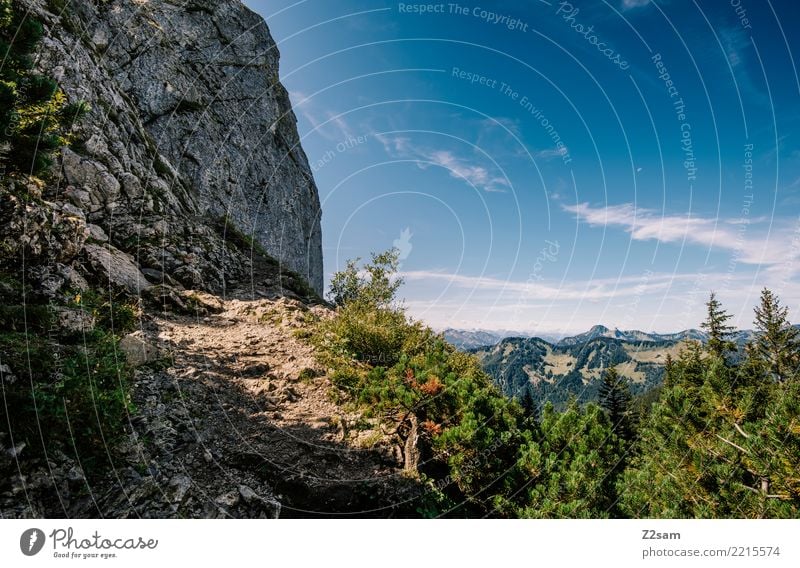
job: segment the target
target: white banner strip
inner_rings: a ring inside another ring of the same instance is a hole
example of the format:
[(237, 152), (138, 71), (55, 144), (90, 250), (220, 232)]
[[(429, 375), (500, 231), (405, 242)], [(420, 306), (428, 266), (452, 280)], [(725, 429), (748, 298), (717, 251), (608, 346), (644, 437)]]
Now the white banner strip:
[(618, 521), (390, 520), (290, 520), (262, 521), (212, 520), (1, 520), (0, 525), (0, 559), (3, 566), (97, 565), (118, 567), (167, 566), (319, 566), (324, 568), (374, 566), (383, 568), (434, 565), (463, 566), (641, 566), (800, 567), (800, 521), (656, 521), (622, 520)]

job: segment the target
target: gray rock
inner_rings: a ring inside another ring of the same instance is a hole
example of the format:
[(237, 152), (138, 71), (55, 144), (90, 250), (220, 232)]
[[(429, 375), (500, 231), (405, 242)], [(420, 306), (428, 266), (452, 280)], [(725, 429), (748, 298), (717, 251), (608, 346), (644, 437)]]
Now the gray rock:
[(192, 481), (187, 475), (179, 474), (170, 479), (168, 486), (168, 498), (173, 505), (180, 505), (185, 501), (192, 485)]
[[(50, 12), (42, 0), (21, 0), (46, 26), (40, 68), (56, 77), (70, 100), (86, 100), (93, 108), (79, 126), (79, 137), (86, 141), (80, 153), (65, 147), (59, 164), (69, 202), (83, 211), (90, 223), (105, 226), (113, 243), (125, 251), (137, 221), (154, 228), (162, 216), (157, 234), (178, 235), (189, 251), (198, 244), (204, 252), (176, 278), (188, 286), (224, 287), (223, 277), (235, 276), (241, 260), (225, 252), (226, 244), (207, 221), (227, 215), (240, 232), (251, 236), (284, 266), (304, 276), (319, 294), (323, 286), (319, 196), (305, 152), (301, 147), (288, 94), (278, 79), (279, 52), (263, 19), (236, 0), (154, 0), (144, 3), (117, 2), (112, 9), (91, 0), (72, 0), (65, 16)], [(135, 245), (156, 260), (161, 243), (152, 241)]]
[(89, 333), (94, 329), (95, 321), (91, 314), (79, 309), (63, 307), (54, 307), (53, 312), (56, 323), (61, 330), (70, 334), (78, 334)]
[(256, 518), (278, 518), (280, 514), (281, 505), (272, 495), (266, 496), (262, 496), (258, 494), (251, 488), (245, 485), (239, 485), (239, 493), (244, 501), (252, 508), (257, 509)]
[(132, 366), (136, 367), (160, 360), (164, 355), (162, 351), (145, 340), (140, 332), (135, 332), (125, 336), (120, 340), (119, 345), (120, 350), (125, 354), (127, 362)]
[(108, 235), (105, 232), (100, 226), (92, 224), (88, 224), (87, 227), (89, 231), (89, 238), (101, 243), (105, 243), (109, 241)]
[[(24, 257), (27, 265), (44, 265), (69, 262), (78, 255), (88, 235), (85, 217), (80, 209), (68, 203), (54, 203), (42, 200), (24, 199), (17, 194), (9, 192), (0, 184), (0, 241), (2, 258), (8, 262)], [(34, 192), (32, 187), (25, 190), (30, 194)]]
[(141, 271), (150, 283), (155, 284), (159, 284), (169, 282), (168, 277), (165, 273), (161, 271), (156, 269), (146, 268), (142, 268)]
[(119, 182), (100, 162), (82, 157), (68, 148), (62, 148), (62, 166), (67, 183), (82, 188), (90, 192), (90, 198), (106, 205), (114, 203), (119, 197), (121, 187)]
[(9, 365), (5, 364), (0, 364), (0, 377), (4, 383), (9, 384), (13, 384), (17, 381), (17, 377), (13, 374), (12, 370)]
[(171, 286), (166, 284), (158, 284), (153, 286), (146, 291), (146, 297), (160, 308), (165, 310), (190, 313), (191, 311), (182, 298), (178, 290)]
[(59, 274), (63, 279), (65, 284), (69, 289), (77, 291), (84, 291), (88, 289), (89, 285), (85, 278), (74, 268), (70, 266), (61, 265), (58, 270)]
[(138, 295), (151, 286), (141, 272), (131, 256), (111, 246), (105, 247), (93, 244), (86, 244), (84, 248), (89, 265), (105, 284), (111, 284), (126, 290), (131, 294)]
[(219, 506), (228, 509), (228, 510), (238, 505), (240, 497), (238, 492), (234, 491), (231, 491), (218, 496), (215, 500), (215, 503)]

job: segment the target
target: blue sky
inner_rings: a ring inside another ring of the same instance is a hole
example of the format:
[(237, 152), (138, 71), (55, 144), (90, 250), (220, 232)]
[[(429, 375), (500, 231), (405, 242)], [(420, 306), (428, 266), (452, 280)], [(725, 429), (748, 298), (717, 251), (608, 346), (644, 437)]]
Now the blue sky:
[(584, 330), (594, 324), (670, 332), (699, 325), (709, 290), (715, 290), (743, 328), (751, 326), (752, 308), (763, 285), (775, 289), (800, 321), (800, 85), (794, 58), (800, 59), (800, 8), (792, 1), (599, 0), (590, 2), (498, 1), (422, 4), (381, 1), (255, 0), (245, 3), (265, 17), (281, 52), (280, 78), (292, 97), (302, 142), (314, 172), (323, 205), (323, 232), (326, 279), (349, 258), (399, 246), (405, 282), (401, 293), (411, 314), (434, 326), (564, 333)]

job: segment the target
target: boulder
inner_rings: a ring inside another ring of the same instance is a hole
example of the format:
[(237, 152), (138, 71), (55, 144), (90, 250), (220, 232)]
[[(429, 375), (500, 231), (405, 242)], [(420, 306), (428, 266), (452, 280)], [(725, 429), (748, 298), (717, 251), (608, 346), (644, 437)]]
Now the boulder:
[(95, 320), (91, 314), (81, 309), (64, 307), (54, 307), (53, 312), (57, 326), (63, 332), (70, 335), (79, 335), (91, 332), (94, 328)]
[(126, 357), (127, 361), (131, 366), (136, 367), (160, 360), (164, 357), (165, 353), (157, 347), (148, 342), (143, 336), (141, 330), (127, 335), (122, 338), (119, 343), (119, 347)]
[(121, 288), (134, 295), (138, 295), (151, 286), (131, 256), (109, 245), (103, 246), (92, 244), (86, 244), (84, 248), (88, 264), (97, 276), (105, 283)]

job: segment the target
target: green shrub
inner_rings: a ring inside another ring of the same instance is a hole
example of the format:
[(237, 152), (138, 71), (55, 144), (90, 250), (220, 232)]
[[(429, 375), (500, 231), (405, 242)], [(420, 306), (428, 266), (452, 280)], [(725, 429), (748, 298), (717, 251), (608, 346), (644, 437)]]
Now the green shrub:
[(10, 426), (15, 443), (25, 441), (29, 452), (43, 455), (57, 449), (78, 457), (87, 469), (108, 464), (108, 450), (123, 435), (128, 413), (132, 408), (130, 400), (130, 372), (124, 361), (124, 356), (117, 348), (117, 338), (109, 334), (102, 334), (84, 346), (63, 346), (57, 349), (41, 336), (18, 333), (0, 334), (0, 359), (11, 368), (17, 379), (13, 384), (5, 384), (3, 389), (4, 403), (0, 409), (0, 423)]
[(93, 317), (96, 329), (102, 334), (107, 333), (122, 335), (137, 329), (140, 319), (140, 309), (136, 302), (123, 294), (111, 293), (107, 291), (99, 292), (88, 290), (67, 295), (66, 306), (82, 310)]
[[(104, 294), (88, 291), (80, 294), (69, 295), (59, 304), (28, 303), (24, 305), (5, 303), (0, 310), (0, 364), (7, 365), (14, 378), (5, 377), (2, 386), (3, 400), (0, 404), (0, 431), (10, 431), (15, 443), (26, 442), (26, 455), (43, 456), (59, 450), (79, 458), (84, 470), (91, 475), (109, 466), (109, 451), (123, 434), (130, 406), (130, 370), (126, 363), (124, 354), (118, 350), (118, 334), (134, 328), (138, 317), (137, 307), (124, 298), (112, 298)], [(96, 324), (93, 331), (76, 335), (59, 328), (51, 316), (53, 307), (65, 307), (82, 310), (92, 315)], [(5, 277), (2, 281), (6, 301), (20, 299), (16, 292), (21, 292), (21, 285)]]
[(68, 132), (75, 120), (88, 112), (89, 106), (83, 102), (68, 104), (65, 96), (53, 79), (37, 74), (33, 71), (33, 55), (42, 37), (43, 31), (42, 25), (10, 0), (0, 0), (0, 58), (3, 63), (0, 67), (0, 163), (8, 173), (40, 175), (48, 169), (52, 162), (52, 155), (58, 148), (71, 142)]
[(327, 347), (334, 353), (372, 365), (388, 367), (395, 365), (398, 361), (409, 332), (404, 313), (388, 309), (370, 309), (357, 304), (352, 304), (341, 309), (335, 318), (323, 326), (328, 343)]
[(362, 275), (355, 262), (348, 263), (345, 273), (334, 275), (333, 298), (339, 306), (335, 318), (321, 321), (316, 327), (313, 340), (321, 357), (333, 370), (331, 378), (339, 393), (338, 400), (349, 402), (369, 418), (383, 421), (387, 431), (396, 430), (402, 438), (409, 435), (408, 428), (418, 428), (419, 464), (404, 464), (430, 485), (430, 491), (420, 500), (419, 511), (423, 516), (485, 514), (492, 510), (492, 492), (484, 492), (485, 486), (495, 484), (514, 468), (523, 417), (519, 404), (504, 397), (482, 370), (474, 357), (457, 351), (440, 336), (418, 322), (411, 321), (396, 303), (396, 251), (373, 256), (373, 262), (364, 268), (367, 276)]
[(399, 252), (396, 248), (382, 253), (372, 253), (371, 261), (358, 268), (359, 259), (347, 261), (345, 270), (336, 273), (331, 280), (329, 298), (336, 306), (345, 306), (349, 304), (360, 304), (369, 308), (386, 308), (391, 306), (395, 300), (397, 291), (403, 282), (402, 278), (396, 277), (399, 264)]

